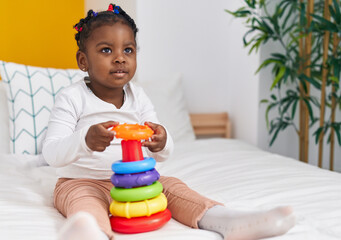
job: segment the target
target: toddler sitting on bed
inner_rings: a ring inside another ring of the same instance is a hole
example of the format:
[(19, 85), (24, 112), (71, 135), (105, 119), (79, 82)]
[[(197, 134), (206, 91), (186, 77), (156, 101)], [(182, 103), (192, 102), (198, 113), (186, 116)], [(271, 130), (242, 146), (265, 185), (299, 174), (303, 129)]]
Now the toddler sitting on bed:
[[(110, 3), (109, 9), (98, 13), (90, 10), (85, 18), (74, 26), (77, 31), (76, 39), (79, 49), (76, 56), (78, 65), (81, 70), (87, 72), (89, 76), (61, 91), (56, 98), (55, 105), (51, 113), (48, 129), (42, 152), (45, 159), (50, 165), (56, 167), (59, 178), (54, 191), (54, 205), (68, 220), (59, 232), (59, 240), (86, 240), (115, 239), (110, 225), (108, 209), (111, 202), (110, 191), (112, 187), (110, 176), (112, 175), (111, 164), (122, 157), (120, 143), (115, 137), (113, 132), (107, 129), (122, 123), (133, 123), (146, 124), (152, 128), (155, 132), (150, 141), (143, 142), (145, 153), (159, 161), (167, 160), (173, 149), (173, 141), (166, 129), (159, 122), (151, 102), (142, 89), (130, 82), (136, 72), (136, 38), (137, 28), (134, 22), (123, 9)], [(234, 211), (224, 207), (219, 203), (202, 196), (189, 188), (180, 180), (170, 177), (161, 177), (160, 181), (164, 187), (164, 193), (168, 200), (168, 207), (172, 214), (173, 218), (188, 226), (218, 232), (226, 239), (256, 239), (284, 234), (294, 225), (294, 217), (290, 207), (279, 207), (268, 211), (251, 213)]]

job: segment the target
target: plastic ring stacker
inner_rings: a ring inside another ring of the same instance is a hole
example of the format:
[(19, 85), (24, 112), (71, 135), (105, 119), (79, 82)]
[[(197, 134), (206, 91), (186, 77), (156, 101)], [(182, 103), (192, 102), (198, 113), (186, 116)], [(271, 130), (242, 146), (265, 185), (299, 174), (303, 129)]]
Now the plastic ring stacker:
[(121, 217), (115, 217), (111, 216), (110, 219), (112, 230), (118, 232), (128, 234), (140, 233), (145, 232), (156, 230), (160, 228), (171, 219), (171, 212), (167, 209), (164, 210), (164, 211), (156, 213), (148, 217), (138, 217), (129, 219)]
[(156, 164), (156, 162), (154, 158), (144, 158), (144, 160), (138, 161), (126, 162), (122, 162), (122, 160), (116, 162), (112, 164), (112, 169), (115, 173), (120, 174), (126, 174), (144, 172), (150, 170), (154, 168)]
[(110, 205), (110, 213), (114, 216), (129, 218), (135, 217), (150, 216), (155, 213), (162, 211), (164, 211), (167, 207), (167, 199), (163, 193), (160, 194), (160, 195), (154, 198), (142, 201), (134, 202), (119, 202), (115, 200), (114, 199)]
[(113, 187), (110, 192), (112, 199), (113, 199), (120, 202), (133, 202), (140, 201), (153, 198), (157, 196), (162, 192), (163, 188), (162, 184), (157, 181), (152, 184), (148, 186), (144, 186), (136, 188), (132, 188), (128, 189), (124, 188)]
[(160, 175), (156, 169), (155, 168), (151, 170), (144, 172), (132, 174), (114, 174), (111, 176), (111, 180), (112, 184), (116, 187), (129, 188), (143, 186), (152, 184), (160, 178)]

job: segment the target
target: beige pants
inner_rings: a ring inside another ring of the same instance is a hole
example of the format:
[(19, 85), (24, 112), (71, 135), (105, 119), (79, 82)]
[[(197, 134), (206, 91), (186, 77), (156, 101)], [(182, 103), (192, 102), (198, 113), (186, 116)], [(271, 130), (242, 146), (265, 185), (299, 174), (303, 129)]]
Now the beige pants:
[[(110, 180), (76, 179), (61, 178), (57, 182), (54, 193), (54, 206), (67, 218), (78, 212), (83, 211), (90, 213), (95, 217), (101, 229), (108, 235), (110, 239), (114, 239), (114, 235), (111, 229), (109, 218), (109, 206), (112, 200), (110, 194), (110, 190), (113, 186)], [(174, 219), (186, 225), (194, 228), (198, 228), (197, 223), (208, 209), (217, 204), (221, 205), (221, 204), (205, 197), (190, 189), (188, 186), (178, 179), (173, 177), (162, 177), (158, 180), (162, 183), (164, 189), (163, 192), (166, 196), (168, 201), (168, 208), (171, 212)]]

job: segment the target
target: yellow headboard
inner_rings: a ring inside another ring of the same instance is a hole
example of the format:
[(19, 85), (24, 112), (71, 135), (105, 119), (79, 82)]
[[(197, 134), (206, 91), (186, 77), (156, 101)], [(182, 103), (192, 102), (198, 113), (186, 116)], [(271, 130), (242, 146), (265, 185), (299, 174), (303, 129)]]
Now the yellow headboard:
[(60, 0), (56, 1), (40, 0), (19, 1), (1, 0), (0, 5), (1, 12), (0, 17), (0, 60), (36, 66), (62, 68), (77, 68), (75, 57), (77, 47), (74, 38), (75, 31), (72, 26), (80, 19), (84, 17), (84, 0)]

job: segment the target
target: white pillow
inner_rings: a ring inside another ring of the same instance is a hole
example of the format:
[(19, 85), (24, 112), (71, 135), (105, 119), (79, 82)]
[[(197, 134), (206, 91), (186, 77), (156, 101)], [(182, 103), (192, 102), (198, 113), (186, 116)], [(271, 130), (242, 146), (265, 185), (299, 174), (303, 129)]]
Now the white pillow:
[(0, 61), (0, 74), (4, 84), (8, 101), (9, 119), (9, 139), (10, 153), (16, 153), (37, 154), (41, 153), (42, 141), (45, 136), (51, 109), (53, 107), (55, 96), (62, 88), (69, 85), (74, 82), (79, 80), (86, 74), (81, 71), (74, 69), (60, 69), (36, 67)]
[(187, 109), (181, 78), (181, 74), (176, 73), (174, 74), (166, 74), (161, 77), (151, 77), (145, 81), (139, 81), (138, 84), (141, 85), (153, 103), (159, 119), (162, 124), (166, 127), (172, 136), (174, 142), (188, 141), (192, 141), (196, 138), (190, 121), (189, 113)]
[(3, 81), (0, 81), (0, 113), (1, 111), (0, 120), (0, 153), (9, 153), (9, 114), (7, 102), (7, 98), (5, 90)]

